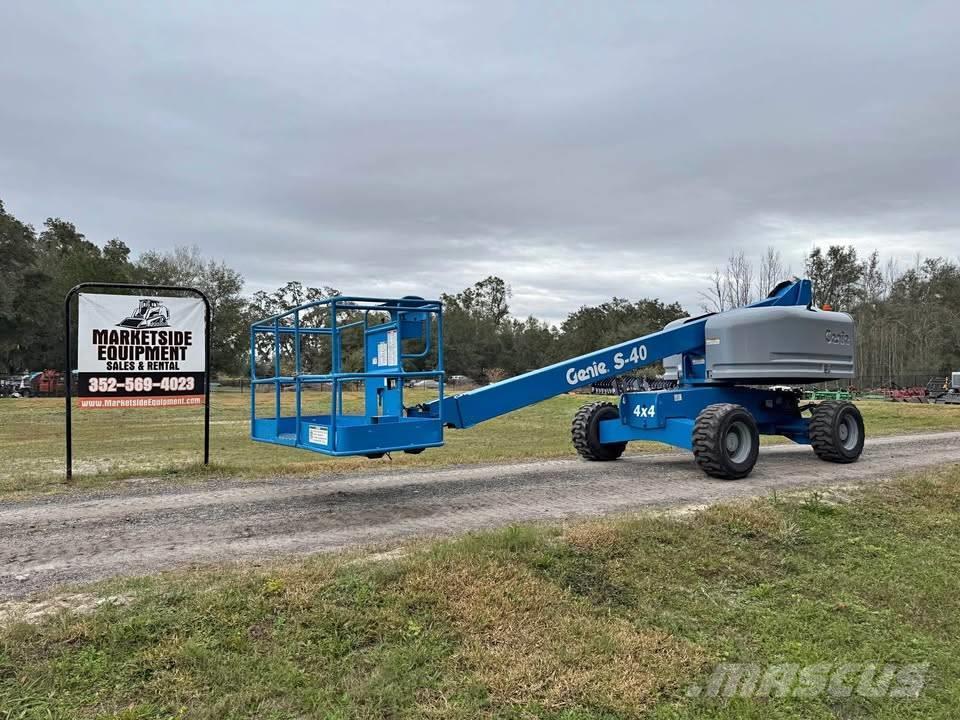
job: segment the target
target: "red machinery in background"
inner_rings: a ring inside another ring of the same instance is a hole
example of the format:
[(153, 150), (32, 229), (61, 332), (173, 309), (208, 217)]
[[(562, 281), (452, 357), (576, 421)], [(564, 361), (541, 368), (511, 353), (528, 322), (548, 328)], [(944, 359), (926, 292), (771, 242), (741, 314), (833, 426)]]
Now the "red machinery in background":
[(30, 387), (31, 395), (38, 397), (63, 397), (65, 390), (64, 377), (62, 372), (52, 369), (48, 369), (33, 375), (30, 380)]

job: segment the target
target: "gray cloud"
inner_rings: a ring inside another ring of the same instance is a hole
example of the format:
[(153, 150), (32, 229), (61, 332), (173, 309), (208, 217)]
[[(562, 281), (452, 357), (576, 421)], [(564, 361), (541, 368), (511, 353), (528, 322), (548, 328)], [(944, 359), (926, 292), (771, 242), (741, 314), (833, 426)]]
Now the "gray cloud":
[(119, 235), (136, 250), (192, 244), (242, 270), (252, 288), (275, 286), (294, 278), (356, 292), (439, 294), (496, 272), (514, 285), (514, 311), (558, 318), (578, 305), (617, 296), (659, 295), (694, 307), (705, 276), (736, 246), (757, 253), (772, 243), (797, 270), (812, 244), (842, 240), (907, 259), (913, 252), (956, 255), (960, 211), (955, 200), (960, 174), (960, 58), (954, 43), (960, 11), (955, 3), (496, 3), (211, 3), (189, 8), (165, 3), (8, 3), (0, 12), (0, 195), (13, 213), (37, 223), (51, 213), (68, 218), (96, 240)]

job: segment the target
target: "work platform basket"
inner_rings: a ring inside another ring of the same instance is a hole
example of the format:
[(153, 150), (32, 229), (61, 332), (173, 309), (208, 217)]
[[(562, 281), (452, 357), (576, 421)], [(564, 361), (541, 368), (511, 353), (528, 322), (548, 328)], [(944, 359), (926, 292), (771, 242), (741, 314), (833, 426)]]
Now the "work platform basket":
[[(335, 456), (360, 455), (377, 458), (390, 451), (416, 452), (443, 444), (443, 417), (408, 417), (404, 403), (404, 386), (417, 385), (434, 389), (441, 408), (444, 390), (442, 311), (441, 302), (412, 297), (396, 299), (339, 296), (308, 303), (250, 325), (251, 417), (252, 440), (302, 448)], [(263, 403), (266, 387), (272, 394), (272, 403)]]

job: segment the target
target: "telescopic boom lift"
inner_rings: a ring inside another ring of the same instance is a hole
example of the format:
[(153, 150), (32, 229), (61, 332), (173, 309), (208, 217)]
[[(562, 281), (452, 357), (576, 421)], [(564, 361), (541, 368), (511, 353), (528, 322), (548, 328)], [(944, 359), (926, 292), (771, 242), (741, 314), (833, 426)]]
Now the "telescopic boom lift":
[[(860, 411), (850, 402), (829, 402), (803, 406), (794, 385), (854, 377), (855, 327), (850, 315), (813, 308), (809, 280), (784, 281), (765, 299), (743, 308), (674, 321), (663, 330), (457, 395), (444, 394), (442, 305), (436, 300), (336, 297), (304, 305), (251, 325), (251, 358), (272, 350), (271, 375), (258, 375), (255, 361), (251, 365), (251, 435), (254, 440), (299, 447), (331, 455), (363, 455), (374, 458), (396, 451), (414, 453), (442, 445), (444, 427), (466, 428), (552, 397), (661, 362), (674, 388), (621, 394), (618, 404), (594, 401), (583, 406), (573, 417), (572, 437), (575, 450), (588, 461), (611, 461), (620, 457), (631, 440), (656, 441), (693, 451), (697, 464), (710, 476), (733, 480), (749, 474), (757, 459), (760, 434), (784, 436), (798, 443), (811, 444), (820, 459), (842, 463), (854, 462), (862, 452), (865, 431)], [(329, 338), (329, 373), (315, 374), (304, 370), (304, 339)], [(439, 395), (435, 401), (412, 406), (403, 405), (404, 383), (418, 379), (435, 379)], [(362, 333), (362, 370), (344, 371), (343, 334)], [(329, 411), (317, 415), (304, 409), (304, 390), (318, 385), (330, 387)], [(363, 408), (345, 408), (343, 390), (347, 382), (363, 388)], [(257, 396), (266, 387), (273, 391), (272, 416), (258, 417)], [(292, 388), (292, 408), (283, 414), (282, 390)], [(429, 364), (430, 370), (405, 370), (415, 362)], [(290, 371), (283, 373), (285, 353)]]

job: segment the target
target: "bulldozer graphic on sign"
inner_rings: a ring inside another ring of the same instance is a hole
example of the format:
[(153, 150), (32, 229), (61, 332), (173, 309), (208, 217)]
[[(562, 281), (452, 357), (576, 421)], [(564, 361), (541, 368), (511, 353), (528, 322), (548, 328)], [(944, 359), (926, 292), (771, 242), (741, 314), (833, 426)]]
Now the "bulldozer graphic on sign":
[(118, 327), (135, 328), (146, 328), (169, 327), (169, 310), (160, 300), (152, 299), (140, 299), (138, 308), (130, 315), (118, 323)]

